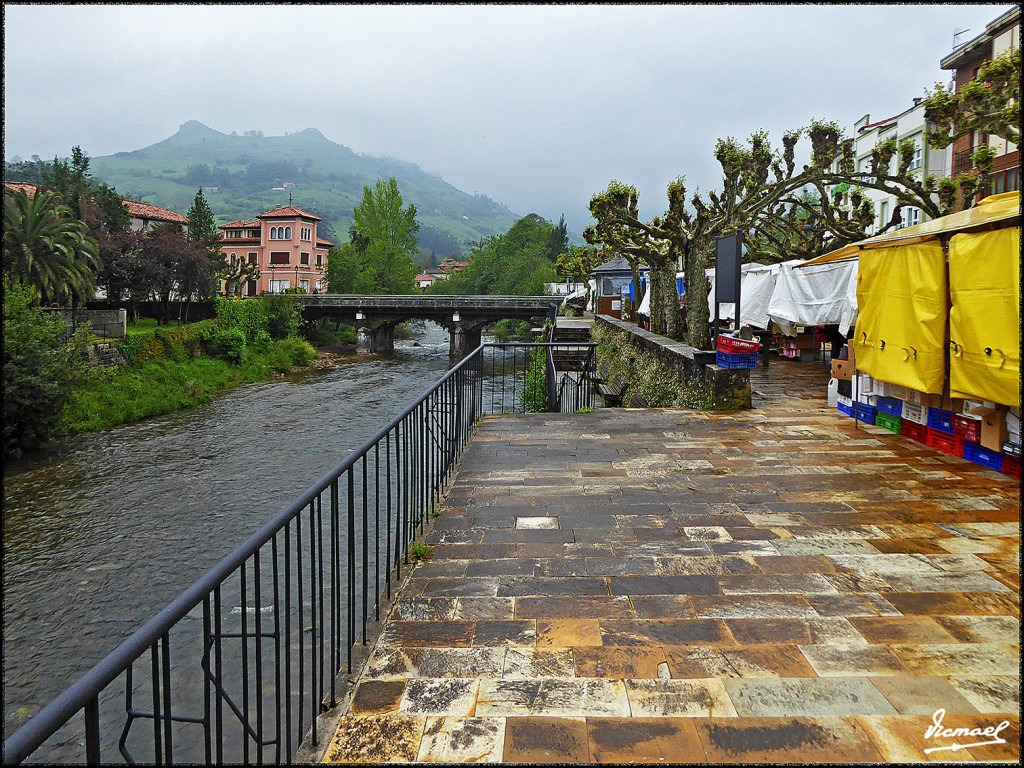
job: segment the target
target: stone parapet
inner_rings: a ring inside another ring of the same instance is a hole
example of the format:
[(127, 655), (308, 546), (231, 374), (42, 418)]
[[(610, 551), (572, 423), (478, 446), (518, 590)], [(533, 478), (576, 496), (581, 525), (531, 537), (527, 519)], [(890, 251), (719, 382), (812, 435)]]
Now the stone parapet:
[(76, 327), (86, 324), (90, 324), (92, 333), (110, 338), (124, 338), (126, 325), (126, 309), (47, 309), (46, 311), (61, 318), (70, 327)]
[(749, 369), (724, 369), (715, 364), (715, 355), (666, 338), (606, 315), (598, 315), (592, 329), (592, 338), (597, 344), (597, 367), (600, 378), (622, 390), (622, 405), (628, 407), (667, 407), (709, 410), (738, 410), (752, 407)]

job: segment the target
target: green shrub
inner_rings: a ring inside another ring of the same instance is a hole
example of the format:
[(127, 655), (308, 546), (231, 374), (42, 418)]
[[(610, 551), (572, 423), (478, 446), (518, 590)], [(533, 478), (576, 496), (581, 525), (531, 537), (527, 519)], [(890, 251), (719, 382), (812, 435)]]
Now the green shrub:
[(266, 327), (272, 339), (280, 340), (297, 335), (301, 325), (301, 313), (295, 303), (287, 296), (270, 295), (261, 297), (267, 319)]
[(268, 332), (264, 330), (260, 330), (253, 341), (251, 346), (259, 352), (266, 352), (269, 348), (272, 342), (272, 340)]
[(268, 331), (268, 319), (266, 303), (262, 300), (235, 298), (215, 297), (215, 308), (219, 326), (224, 329), (236, 329), (242, 332), (247, 340), (255, 340), (260, 331)]
[(308, 366), (317, 354), (316, 350), (307, 342), (296, 337), (290, 337), (277, 342), (275, 345), (275, 351), (280, 351), (284, 355), (289, 367), (300, 366)]
[(228, 362), (238, 364), (242, 361), (246, 346), (246, 338), (243, 332), (237, 328), (225, 328), (217, 331), (214, 335), (212, 341), (215, 355)]
[(541, 347), (534, 347), (530, 353), (530, 360), (525, 379), (522, 403), (526, 412), (544, 412), (548, 410), (547, 393), (547, 376), (546, 372), (547, 354), (547, 348)]
[(3, 284), (3, 454), (5, 458), (20, 456), (23, 451), (36, 448), (56, 433), (60, 425), (60, 415), (71, 388), (77, 383), (89, 379), (83, 357), (89, 330), (81, 327), (66, 344), (61, 340), (67, 329), (64, 322), (45, 313), (38, 306), (38, 290), (20, 283), (10, 283), (5, 276)]

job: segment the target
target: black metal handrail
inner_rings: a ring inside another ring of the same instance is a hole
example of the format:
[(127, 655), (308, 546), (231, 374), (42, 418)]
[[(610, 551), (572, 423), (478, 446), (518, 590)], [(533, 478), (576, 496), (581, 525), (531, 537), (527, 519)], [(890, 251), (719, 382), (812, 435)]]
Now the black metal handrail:
[(290, 763), (300, 744), (319, 745), (317, 717), (339, 704), (338, 675), (352, 672), (354, 644), (367, 642), (367, 625), (380, 619), (382, 600), (390, 601), (393, 581), (409, 561), (409, 548), (442, 498), (480, 415), (525, 410), (520, 399), (532, 348), (589, 347), (592, 363), (593, 344), (485, 344), (477, 348), (402, 412), (270, 520), (8, 738), (3, 745), (3, 764), (18, 764), (46, 745), (44, 760), (73, 759), (63, 753), (84, 754), (87, 763), (111, 762), (117, 753), (127, 762)]

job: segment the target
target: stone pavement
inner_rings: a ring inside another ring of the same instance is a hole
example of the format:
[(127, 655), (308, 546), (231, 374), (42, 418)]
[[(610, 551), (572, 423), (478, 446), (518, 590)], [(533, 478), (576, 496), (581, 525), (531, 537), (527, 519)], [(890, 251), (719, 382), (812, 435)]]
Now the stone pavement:
[[(1017, 761), (1020, 754), (1019, 552), (1020, 482), (873, 427), (859, 428), (824, 402), (826, 372), (821, 364), (773, 361), (769, 370), (753, 372), (754, 410), (738, 413), (605, 409), (589, 414), (490, 417), (475, 436), (441, 514), (426, 537), (435, 554), (407, 580), (324, 759), (335, 763), (404, 761), (586, 763)], [(989, 734), (927, 735), (937, 716), (944, 728), (991, 728)]]

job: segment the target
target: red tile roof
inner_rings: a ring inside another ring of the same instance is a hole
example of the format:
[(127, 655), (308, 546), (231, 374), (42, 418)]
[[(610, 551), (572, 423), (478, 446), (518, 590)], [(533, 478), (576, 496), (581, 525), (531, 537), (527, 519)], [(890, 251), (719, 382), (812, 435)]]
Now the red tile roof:
[(287, 206), (270, 211), (257, 215), (258, 219), (274, 217), (287, 217), (294, 216), (301, 217), (317, 221), (322, 220), (313, 214), (293, 206)]
[(4, 187), (13, 191), (23, 191), (27, 193), (30, 198), (34, 195), (38, 188), (37, 186), (29, 183), (9, 182), (4, 181)]
[(257, 228), (261, 227), (260, 221), (247, 221), (239, 220), (220, 226), (219, 229), (244, 228)]
[(876, 127), (881, 126), (895, 122), (897, 118), (895, 117), (890, 117), (890, 118), (865, 125), (860, 128), (858, 132), (863, 132), (872, 129)]
[(430, 275), (422, 273), (417, 275), (414, 279), (416, 282), (425, 281), (433, 281), (435, 278)]
[(332, 247), (333, 243), (323, 238), (318, 237), (316, 245), (318, 246), (325, 246)]
[(123, 204), (133, 218), (137, 218), (177, 223), (184, 225), (188, 225), (188, 218), (172, 211), (148, 204), (125, 200)]

